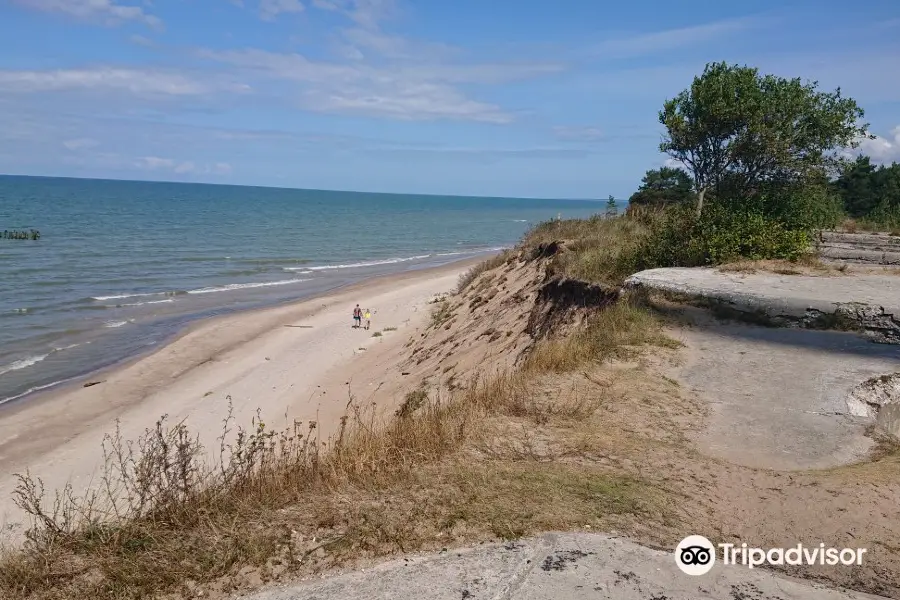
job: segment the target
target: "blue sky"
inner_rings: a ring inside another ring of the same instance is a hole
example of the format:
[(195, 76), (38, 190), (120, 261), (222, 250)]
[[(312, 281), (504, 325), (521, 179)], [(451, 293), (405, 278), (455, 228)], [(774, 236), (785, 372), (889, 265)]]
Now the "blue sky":
[(818, 80), (824, 89), (838, 87), (861, 103), (876, 139), (865, 142), (865, 150), (879, 161), (900, 160), (900, 7), (895, 0), (728, 3), (708, 0), (604, 2), (593, 0), (247, 0), (0, 0), (0, 173), (206, 182), (391, 192), (579, 198), (628, 197), (646, 169), (663, 165), (656, 115), (664, 100), (686, 87), (706, 62), (722, 60), (757, 66), (767, 72)]

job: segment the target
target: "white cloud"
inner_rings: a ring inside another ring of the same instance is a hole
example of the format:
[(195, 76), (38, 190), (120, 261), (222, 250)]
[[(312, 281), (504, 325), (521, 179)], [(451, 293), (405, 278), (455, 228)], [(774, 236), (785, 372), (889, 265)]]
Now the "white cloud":
[(312, 91), (304, 95), (305, 107), (324, 112), (350, 112), (391, 117), (407, 120), (449, 119), (470, 120), (501, 124), (512, 122), (512, 116), (504, 112), (498, 106), (465, 98), (460, 92), (448, 86), (425, 83), (408, 83), (392, 89), (371, 90), (349, 87), (344, 90), (327, 93)]
[(282, 13), (299, 13), (304, 11), (304, 5), (298, 0), (260, 0), (260, 4), (259, 8), (261, 17), (265, 20), (272, 20)]
[(401, 62), (377, 67), (365, 62), (340, 63), (311, 60), (300, 54), (283, 54), (254, 49), (222, 52), (206, 50), (199, 53), (202, 57), (236, 67), (247, 77), (260, 77), (292, 83), (296, 86), (295, 100), (300, 107), (321, 112), (350, 112), (408, 120), (431, 119), (456, 119), (508, 124), (514, 117), (496, 105), (469, 98), (456, 86), (460, 84), (493, 84), (531, 78), (560, 71), (561, 65), (545, 64), (449, 64), (439, 61), (411, 64)]
[(129, 41), (134, 44), (147, 47), (151, 47), (154, 46), (154, 41), (144, 36), (136, 34), (129, 36)]
[[(462, 49), (440, 43), (412, 39), (383, 32), (379, 23), (397, 13), (394, 0), (269, 0), (260, 0), (252, 4), (270, 19), (282, 12), (302, 10), (306, 4), (343, 15), (355, 25), (334, 31), (340, 56), (334, 60), (313, 59), (298, 53), (280, 53), (251, 48), (224, 51), (201, 49), (194, 51), (194, 57), (208, 62), (202, 68), (153, 68), (107, 65), (53, 70), (0, 70), (0, 99), (31, 94), (42, 106), (58, 105), (63, 93), (70, 94), (65, 101), (102, 102), (123, 114), (139, 114), (146, 109), (171, 111), (174, 106), (194, 110), (235, 104), (232, 94), (253, 92), (258, 103), (326, 113), (347, 113), (401, 120), (462, 120), (500, 124), (512, 122), (516, 115), (497, 104), (478, 97), (476, 86), (488, 86), (537, 78), (562, 72), (564, 65), (546, 62), (496, 63), (473, 59), (466, 61)], [(109, 0), (78, 0), (86, 6), (112, 6)], [(131, 36), (132, 43), (146, 45), (153, 42), (141, 36)], [(62, 0), (39, 0), (43, 2), (62, 5)]]
[(139, 6), (121, 4), (114, 0), (11, 0), (15, 3), (26, 8), (43, 12), (61, 14), (81, 20), (100, 23), (108, 26), (112, 26), (131, 21), (143, 23), (151, 27), (157, 28), (162, 26), (162, 21), (157, 17), (147, 13)]
[(63, 146), (72, 151), (84, 149), (89, 149), (97, 146), (100, 144), (97, 140), (90, 138), (77, 138), (75, 139), (67, 140), (62, 143)]
[(133, 161), (133, 166), (142, 170), (155, 171), (169, 171), (175, 174), (184, 175), (226, 175), (232, 173), (232, 168), (230, 164), (222, 162), (198, 165), (191, 161), (180, 161), (170, 158), (164, 158), (153, 156), (146, 156), (138, 158)]
[(603, 140), (605, 136), (603, 132), (600, 128), (588, 126), (584, 127), (558, 126), (553, 128), (554, 135), (561, 139), (576, 141), (586, 141), (586, 142)]
[(183, 73), (157, 70), (105, 67), (88, 69), (67, 69), (42, 71), (28, 70), (0, 70), (0, 92), (16, 94), (81, 90), (96, 91), (107, 91), (114, 90), (128, 92), (137, 96), (159, 95), (166, 96), (196, 96), (223, 90), (235, 92), (245, 92), (250, 90), (249, 85), (227, 81), (218, 81), (212, 78), (201, 79)]
[(416, 41), (400, 36), (386, 34), (378, 30), (360, 27), (341, 29), (340, 35), (344, 42), (345, 54), (361, 58), (367, 54), (377, 55), (387, 58), (413, 61), (438, 60), (461, 54), (458, 49), (446, 44)]
[(856, 155), (860, 153), (867, 155), (876, 163), (887, 164), (900, 160), (900, 124), (891, 130), (890, 134), (886, 137), (875, 136), (873, 140), (866, 138), (859, 140), (859, 147), (851, 154)]
[(592, 53), (603, 58), (625, 58), (652, 54), (715, 40), (766, 23), (762, 19), (750, 17), (718, 21), (694, 26), (626, 36), (605, 40), (592, 48)]
[(395, 0), (312, 0), (312, 5), (318, 9), (341, 13), (361, 27), (373, 29), (377, 29), (381, 22), (394, 16), (398, 11)]

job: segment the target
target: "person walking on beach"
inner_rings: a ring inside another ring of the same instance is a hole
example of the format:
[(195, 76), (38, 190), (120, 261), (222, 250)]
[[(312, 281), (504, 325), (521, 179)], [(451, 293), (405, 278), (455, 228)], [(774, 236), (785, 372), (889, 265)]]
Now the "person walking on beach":
[(361, 322), (362, 312), (358, 304), (357, 304), (353, 312), (354, 325), (353, 326), (354, 328), (358, 328), (361, 326)]
[(367, 308), (364, 315), (366, 322), (365, 329), (368, 330), (370, 329), (371, 317), (371, 313), (369, 309)]

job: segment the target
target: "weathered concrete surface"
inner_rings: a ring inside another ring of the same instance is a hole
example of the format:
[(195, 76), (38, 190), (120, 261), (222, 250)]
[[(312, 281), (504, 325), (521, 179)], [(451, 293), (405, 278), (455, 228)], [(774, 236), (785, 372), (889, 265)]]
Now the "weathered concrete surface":
[(638, 272), (625, 281), (626, 288), (648, 288), (714, 302), (735, 310), (766, 317), (779, 325), (819, 328), (835, 325), (859, 327), (871, 340), (885, 343), (900, 344), (900, 276), (892, 274), (860, 274), (826, 277), (764, 273), (737, 273), (723, 272), (710, 268), (662, 268)]
[(862, 264), (885, 265), (900, 265), (900, 237), (883, 234), (862, 233), (822, 232), (820, 241), (817, 245), (817, 251), (820, 257), (831, 262), (840, 262)]
[(704, 599), (801, 600), (859, 600), (877, 598), (871, 595), (833, 590), (814, 584), (778, 576), (771, 572), (739, 566), (721, 564), (721, 556), (711, 572), (701, 576), (685, 576), (676, 565), (673, 553), (653, 550), (622, 539), (587, 533), (548, 533), (539, 537), (502, 545), (486, 545), (466, 550), (458, 550), (391, 561), (372, 568), (254, 593), (251, 600), (358, 600), (367, 599), (402, 600), (581, 600), (700, 600)]
[(709, 412), (705, 428), (698, 434), (697, 443), (706, 454), (749, 467), (788, 470), (829, 468), (866, 459), (875, 443), (866, 433), (867, 427), (876, 423), (886, 429), (892, 426), (889, 412), (879, 419), (876, 410), (864, 410), (855, 396), (861, 383), (872, 378), (900, 371), (900, 346), (872, 344), (854, 335), (841, 332), (772, 328), (733, 323), (712, 325), (709, 318), (696, 309), (698, 326), (673, 330), (670, 334), (684, 344), (685, 363), (673, 369), (672, 376), (707, 402)]
[(878, 426), (884, 431), (900, 439), (900, 372), (897, 373), (885, 374), (868, 379), (852, 390), (849, 397), (848, 404), (851, 414), (875, 419)]

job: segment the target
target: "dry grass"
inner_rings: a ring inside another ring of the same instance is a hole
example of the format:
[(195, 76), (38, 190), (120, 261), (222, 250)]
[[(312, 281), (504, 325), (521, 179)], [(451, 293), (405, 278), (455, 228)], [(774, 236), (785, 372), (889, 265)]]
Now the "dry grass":
[(676, 347), (678, 343), (663, 334), (661, 321), (637, 303), (626, 298), (589, 317), (583, 325), (567, 336), (549, 340), (537, 345), (529, 355), (524, 366), (526, 370), (533, 372), (563, 372), (577, 369), (588, 363), (613, 359), (631, 358), (642, 346), (651, 345), (666, 347)]
[(436, 329), (448, 321), (454, 316), (453, 313), (450, 302), (446, 297), (438, 301), (432, 309), (430, 327)]
[(848, 218), (843, 220), (838, 229), (848, 233), (855, 233), (860, 230), (860, 223), (855, 220), (856, 219)]
[(895, 219), (886, 221), (882, 220), (860, 219), (846, 218), (837, 229), (844, 232), (849, 233), (865, 232), (874, 233), (886, 233), (892, 236), (900, 236), (900, 227)]
[(505, 250), (491, 257), (474, 266), (460, 276), (457, 286), (457, 293), (461, 293), (476, 279), (483, 273), (494, 269), (508, 262), (516, 254), (510, 250)]
[(602, 284), (619, 285), (635, 271), (634, 261), (640, 247), (649, 233), (649, 226), (663, 214), (658, 210), (648, 209), (635, 209), (628, 214), (614, 218), (606, 218), (598, 215), (587, 219), (549, 221), (536, 226), (525, 237), (522, 243), (525, 249), (531, 250), (553, 242), (565, 242), (566, 251), (554, 258), (550, 271), (564, 276)]
[(813, 255), (806, 255), (797, 261), (777, 260), (743, 260), (718, 266), (717, 270), (722, 272), (739, 273), (747, 273), (766, 272), (784, 275), (827, 276), (839, 276), (848, 273), (846, 265), (841, 266), (824, 263), (817, 257)]

